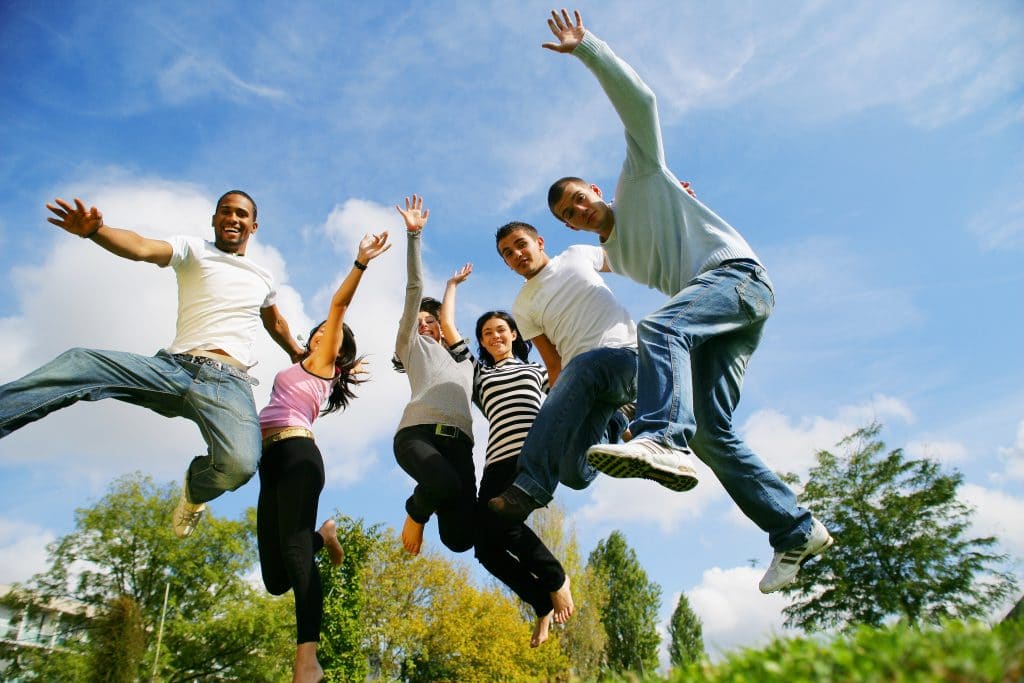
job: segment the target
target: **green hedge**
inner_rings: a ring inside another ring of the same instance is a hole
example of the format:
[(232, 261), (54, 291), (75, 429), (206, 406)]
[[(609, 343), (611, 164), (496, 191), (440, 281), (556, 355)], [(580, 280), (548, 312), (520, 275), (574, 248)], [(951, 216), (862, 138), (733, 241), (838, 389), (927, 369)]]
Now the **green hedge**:
[(901, 625), (880, 629), (865, 627), (829, 642), (808, 638), (777, 639), (762, 649), (746, 649), (728, 656), (724, 661), (714, 664), (705, 661), (671, 673), (668, 679), (653, 677), (609, 677), (606, 681), (646, 681), (729, 683), (839, 683), (843, 682), (902, 683), (950, 682), (963, 683), (1019, 683), (1024, 680), (1024, 622), (1006, 622), (994, 628), (983, 624), (950, 621), (940, 629), (919, 630)]

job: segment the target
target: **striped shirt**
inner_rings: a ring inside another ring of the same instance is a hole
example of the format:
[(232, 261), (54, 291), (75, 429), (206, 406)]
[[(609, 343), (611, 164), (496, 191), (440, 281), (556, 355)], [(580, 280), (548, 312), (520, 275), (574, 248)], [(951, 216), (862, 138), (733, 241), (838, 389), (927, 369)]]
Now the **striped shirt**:
[(485, 462), (486, 466), (518, 455), (540, 408), (543, 394), (548, 390), (547, 370), (534, 363), (526, 363), (514, 357), (502, 360), (492, 366), (476, 365), (473, 398), (489, 422), (489, 433)]

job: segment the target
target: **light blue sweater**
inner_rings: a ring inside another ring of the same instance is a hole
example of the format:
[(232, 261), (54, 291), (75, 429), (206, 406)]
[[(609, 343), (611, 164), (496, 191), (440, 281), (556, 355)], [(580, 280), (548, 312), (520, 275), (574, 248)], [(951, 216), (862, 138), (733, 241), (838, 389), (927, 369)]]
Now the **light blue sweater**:
[(615, 224), (611, 235), (603, 244), (612, 270), (671, 296), (682, 290), (690, 280), (726, 260), (741, 258), (758, 260), (752, 249), (735, 229), (696, 199), (689, 195), (666, 165), (655, 96), (630, 66), (612, 52), (606, 43), (587, 32), (573, 52), (595, 75), (625, 126), (627, 153), (615, 192), (614, 210)]

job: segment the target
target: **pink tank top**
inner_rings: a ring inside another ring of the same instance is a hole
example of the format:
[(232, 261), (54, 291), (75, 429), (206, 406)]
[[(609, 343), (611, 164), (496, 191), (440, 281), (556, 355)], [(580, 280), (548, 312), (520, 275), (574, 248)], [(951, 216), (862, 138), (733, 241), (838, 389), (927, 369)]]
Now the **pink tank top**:
[(276, 375), (269, 403), (259, 413), (260, 428), (281, 427), (303, 427), (311, 430), (313, 421), (318, 417), (321, 408), (328, 396), (334, 380), (324, 379), (311, 373), (297, 363), (281, 371)]

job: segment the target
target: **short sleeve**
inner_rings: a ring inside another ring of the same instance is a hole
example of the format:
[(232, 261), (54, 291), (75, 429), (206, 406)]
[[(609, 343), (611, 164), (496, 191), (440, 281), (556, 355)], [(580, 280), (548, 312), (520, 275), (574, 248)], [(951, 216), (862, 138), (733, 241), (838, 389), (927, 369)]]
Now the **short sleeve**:
[(275, 305), (277, 301), (278, 294), (276, 288), (272, 285), (269, 292), (260, 307), (261, 309), (265, 309)]
[(177, 268), (183, 264), (190, 256), (196, 254), (196, 245), (193, 240), (184, 235), (174, 235), (165, 239), (172, 247), (172, 254), (168, 265), (173, 268)]

